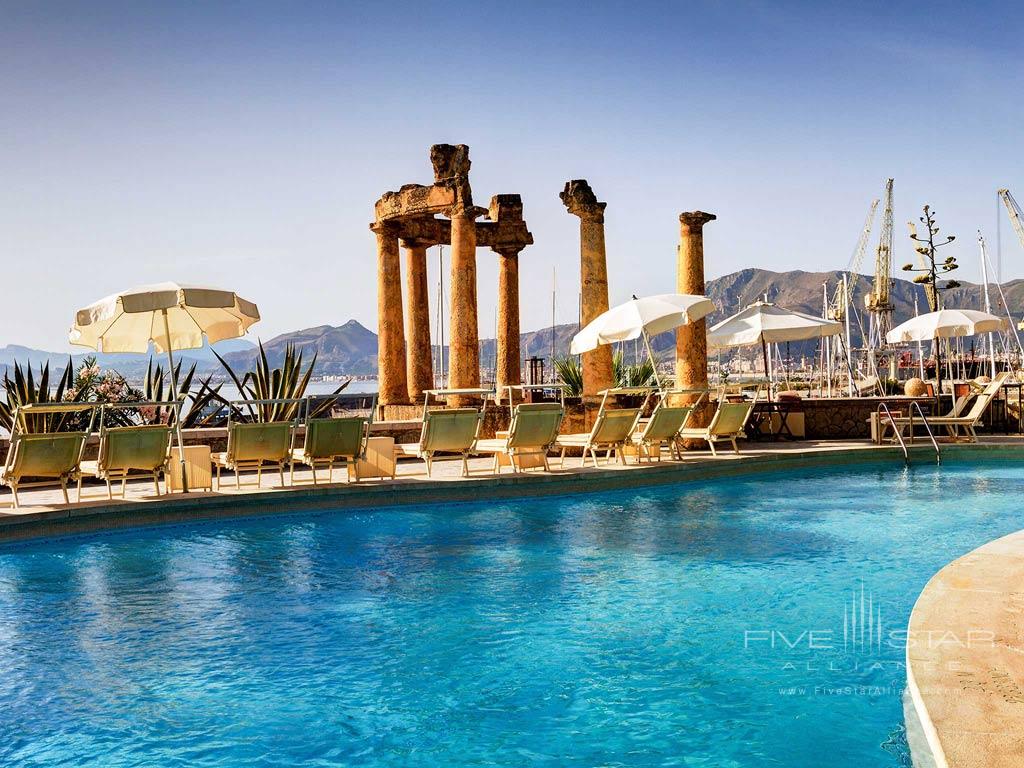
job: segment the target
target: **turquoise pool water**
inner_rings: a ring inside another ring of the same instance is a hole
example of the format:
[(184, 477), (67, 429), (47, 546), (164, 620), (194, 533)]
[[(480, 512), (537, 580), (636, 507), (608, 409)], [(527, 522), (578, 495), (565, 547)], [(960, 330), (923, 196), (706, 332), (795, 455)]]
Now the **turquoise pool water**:
[(903, 467), (893, 464), (760, 476), (568, 498), (315, 514), (153, 529), (0, 548), (0, 766), (788, 766), (908, 766), (900, 696), (905, 681), (901, 636), (914, 600), (931, 574), (960, 553), (1024, 526), (1022, 466), (1005, 462)]

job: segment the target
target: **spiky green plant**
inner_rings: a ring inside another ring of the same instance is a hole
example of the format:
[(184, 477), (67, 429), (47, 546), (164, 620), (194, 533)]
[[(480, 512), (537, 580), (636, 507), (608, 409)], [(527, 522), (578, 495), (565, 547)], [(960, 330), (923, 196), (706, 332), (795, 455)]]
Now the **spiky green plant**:
[(583, 389), (583, 378), (581, 362), (579, 358), (574, 356), (561, 357), (553, 360), (556, 373), (561, 383), (567, 386), (565, 395), (571, 397), (578, 397), (582, 395)]
[[(4, 400), (0, 402), (0, 425), (9, 433), (13, 430), (15, 410), (20, 406), (34, 404), (53, 404), (82, 401), (83, 391), (74, 392), (73, 385), (75, 373), (70, 356), (54, 392), (50, 392), (50, 371), (48, 362), (40, 366), (38, 380), (34, 377), (30, 362), (23, 368), (15, 361), (12, 379), (9, 371), (4, 374)], [(42, 414), (28, 417), (25, 421), (26, 431), (34, 433), (72, 430), (76, 428), (79, 414)]]
[(613, 378), (617, 387), (640, 387), (653, 386), (655, 382), (655, 375), (654, 366), (650, 359), (646, 358), (640, 362), (632, 364), (626, 364), (621, 349), (613, 357)]
[[(263, 344), (259, 342), (255, 368), (239, 376), (223, 358), (214, 350), (216, 356), (244, 399), (251, 400), (298, 400), (304, 397), (318, 357), (315, 352), (306, 370), (302, 371), (303, 355), (291, 344), (286, 345), (283, 363), (280, 368), (271, 368)], [(286, 421), (297, 418), (299, 403), (275, 403), (255, 405), (247, 404), (241, 407), (241, 414), (252, 421), (261, 422)], [(330, 409), (333, 404), (329, 399), (315, 407), (309, 415), (315, 416)], [(332, 394), (337, 395), (347, 387), (351, 380), (345, 380)], [(240, 409), (233, 409), (234, 416)]]
[[(184, 413), (181, 427), (185, 429), (215, 425), (217, 421), (216, 410), (212, 413), (208, 411), (209, 406), (214, 403), (221, 404), (226, 403), (220, 395), (221, 385), (212, 386), (212, 375), (200, 380), (197, 387), (193, 390), (193, 380), (197, 369), (194, 362), (185, 374), (181, 374), (181, 360), (175, 364), (174, 373)], [(161, 364), (155, 364), (151, 357), (147, 366), (142, 395), (142, 400), (154, 402), (170, 401), (172, 397), (170, 383)], [(175, 418), (171, 409), (159, 408), (152, 413), (142, 413), (148, 422), (173, 424)]]

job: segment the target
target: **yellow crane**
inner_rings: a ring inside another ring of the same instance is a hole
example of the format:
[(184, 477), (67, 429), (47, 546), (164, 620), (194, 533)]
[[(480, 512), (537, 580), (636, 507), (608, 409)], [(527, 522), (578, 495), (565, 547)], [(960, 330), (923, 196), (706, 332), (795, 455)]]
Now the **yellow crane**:
[(869, 210), (855, 248), (847, 268), (848, 280), (845, 286), (842, 282), (838, 284), (828, 306), (826, 316), (830, 319), (841, 321), (845, 319), (847, 305), (859, 280), (861, 267), (868, 245), (875, 215), (879, 204), (879, 199), (874, 199), (869, 206)]
[[(1024, 247), (1024, 213), (1019, 205), (1008, 189), (1003, 188), (996, 191), (999, 197), (1002, 201), (1008, 212), (1009, 217), (1022, 247)], [(1018, 324), (1018, 329), (1024, 330), (1024, 321)], [(1002, 293), (1002, 288), (1000, 284), (999, 289), (1005, 305), (1005, 298)], [(1018, 337), (1018, 344), (1021, 342)], [(997, 275), (997, 280), (1001, 277)]]
[(894, 219), (893, 210), (893, 192), (894, 180), (890, 178), (886, 180), (885, 195), (886, 203), (884, 208), (876, 253), (874, 278), (871, 292), (865, 296), (865, 305), (869, 315), (869, 330), (866, 347), (876, 349), (886, 346), (886, 334), (891, 330), (894, 307), (891, 300), (891, 288), (893, 283), (892, 268), (893, 236)]

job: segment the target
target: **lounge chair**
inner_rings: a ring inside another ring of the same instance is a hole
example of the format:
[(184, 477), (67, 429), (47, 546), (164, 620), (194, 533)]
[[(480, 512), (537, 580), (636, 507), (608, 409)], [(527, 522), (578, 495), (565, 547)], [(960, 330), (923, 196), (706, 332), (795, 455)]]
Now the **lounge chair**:
[[(462, 460), (462, 477), (469, 476), (468, 457), (473, 451), (485, 413), (487, 398), (493, 391), (484, 389), (438, 389), (424, 391), (424, 404), (420, 439), (418, 443), (399, 444), (395, 446), (395, 459), (404, 456), (420, 458), (424, 461), (428, 476), (432, 476), (432, 465), (438, 453), (455, 454), (450, 458)], [(431, 409), (431, 398), (442, 398), (448, 396), (483, 398), (483, 408), (472, 407)]]
[(112, 481), (121, 481), (121, 498), (125, 497), (127, 477), (132, 470), (150, 475), (153, 481), (156, 493), (160, 495), (159, 474), (166, 470), (171, 439), (171, 427), (167, 425), (148, 425), (107, 428), (103, 426), (101, 414), (100, 444), (97, 460), (82, 463), (82, 471), (105, 481), (109, 498), (113, 498)]
[(428, 476), (432, 476), (433, 463), (439, 453), (454, 454), (453, 459), (461, 459), (463, 467), (462, 476), (469, 476), (468, 456), (473, 452), (483, 415), (481, 410), (476, 408), (447, 408), (425, 412), (423, 420), (420, 442), (412, 444), (401, 444), (396, 446), (396, 456), (414, 456), (424, 460)]
[(221, 488), (221, 469), (227, 469), (235, 472), (236, 488), (241, 488), (241, 472), (255, 470), (257, 474), (255, 485), (260, 486), (262, 469), (266, 465), (276, 466), (279, 472), (281, 486), (285, 484), (284, 469), (291, 456), (291, 442), (294, 425), (292, 421), (258, 423), (229, 423), (227, 451), (211, 454), (211, 460), (216, 468), (217, 488)]
[(507, 435), (503, 438), (478, 440), (474, 448), (474, 453), (494, 454), (494, 471), (499, 474), (502, 464), (510, 464), (517, 472), (530, 468), (542, 467), (549, 472), (547, 454), (558, 435), (564, 412), (559, 403), (522, 403), (515, 407)]
[(296, 462), (311, 467), (314, 486), (318, 483), (317, 468), (326, 466), (328, 470), (328, 482), (333, 482), (333, 469), (338, 462), (346, 467), (349, 481), (354, 479), (358, 482), (358, 459), (364, 452), (369, 423), (368, 419), (360, 417), (324, 418), (306, 418), (305, 425), (305, 436), (303, 448), (291, 450), (291, 481), (294, 485), (294, 467)]
[[(0, 482), (11, 487), (14, 507), (19, 508), (18, 489), (60, 486), (65, 503), (69, 505), (68, 482), (77, 483), (77, 501), (81, 501), (81, 462), (86, 440), (91, 432), (95, 406), (78, 404), (24, 405), (16, 409), (8, 453), (0, 478)], [(56, 431), (63, 417), (90, 410), (90, 417), (87, 429), (83, 431)], [(48, 431), (29, 432), (30, 424), (36, 429), (41, 428)]]
[(693, 403), (685, 405), (670, 405), (670, 396), (684, 394), (686, 391), (662, 392), (658, 403), (648, 420), (644, 423), (641, 431), (633, 434), (632, 441), (636, 448), (639, 461), (645, 459), (649, 461), (655, 456), (660, 462), (663, 447), (668, 446), (674, 458), (681, 458), (679, 447), (679, 434), (689, 420), (691, 415), (707, 395), (707, 390), (701, 390), (697, 400)]
[(726, 402), (724, 397), (720, 397), (715, 413), (707, 427), (685, 427), (678, 432), (680, 440), (699, 439), (707, 442), (713, 456), (718, 456), (714, 445), (722, 440), (730, 442), (735, 453), (740, 452), (736, 439), (746, 438), (746, 428), (760, 395), (759, 387), (753, 400), (749, 402), (732, 403)]
[[(997, 374), (996, 378), (981, 390), (968, 411), (962, 415), (947, 415), (928, 418), (928, 424), (932, 427), (940, 427), (945, 429), (950, 439), (956, 441), (977, 442), (976, 428), (995, 397), (1011, 374), (1005, 371)], [(897, 429), (912, 429), (915, 424), (922, 424), (921, 420), (910, 417), (897, 417), (892, 420), (893, 427)], [(962, 404), (957, 402), (954, 407), (955, 411), (957, 406)]]
[(565, 451), (570, 448), (582, 448), (584, 464), (589, 453), (595, 467), (599, 467), (597, 453), (600, 449), (605, 451), (605, 459), (608, 460), (613, 452), (617, 455), (621, 463), (625, 464), (624, 448), (630, 440), (642, 410), (638, 407), (632, 408), (607, 408), (609, 395), (649, 393), (651, 388), (635, 389), (604, 389), (600, 408), (591, 430), (587, 433), (561, 434), (556, 439), (555, 444), (560, 450), (560, 465), (564, 463)]

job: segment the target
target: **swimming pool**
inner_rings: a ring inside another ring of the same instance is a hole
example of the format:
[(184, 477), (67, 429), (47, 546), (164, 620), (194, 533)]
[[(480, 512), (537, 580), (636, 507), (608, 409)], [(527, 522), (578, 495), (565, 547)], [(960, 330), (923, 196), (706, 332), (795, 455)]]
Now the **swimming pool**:
[(583, 496), (299, 515), (159, 528), (0, 548), (0, 765), (205, 766), (463, 766), (496, 765), (663, 766), (909, 766), (902, 725), (903, 633), (915, 598), (932, 574), (952, 559), (995, 537), (1023, 528), (1024, 464), (987, 461), (904, 468), (897, 463), (760, 475)]

